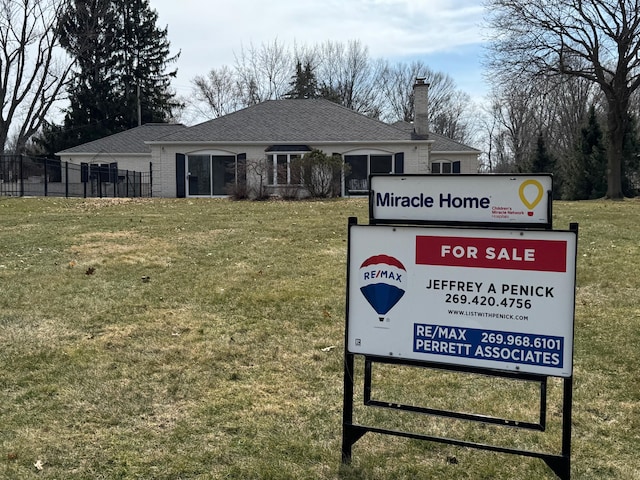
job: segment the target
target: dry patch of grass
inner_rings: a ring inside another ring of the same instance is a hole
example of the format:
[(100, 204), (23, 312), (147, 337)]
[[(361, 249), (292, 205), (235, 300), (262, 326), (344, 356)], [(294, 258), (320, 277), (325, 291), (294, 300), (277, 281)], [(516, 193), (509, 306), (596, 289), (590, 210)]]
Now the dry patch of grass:
[(87, 233), (78, 236), (78, 243), (73, 245), (69, 248), (70, 266), (85, 266), (105, 264), (111, 262), (115, 263), (119, 262), (132, 265), (138, 264), (165, 267), (171, 264), (172, 258), (176, 258), (177, 254), (176, 246), (165, 241), (147, 237), (134, 231), (119, 231), (115, 232)]

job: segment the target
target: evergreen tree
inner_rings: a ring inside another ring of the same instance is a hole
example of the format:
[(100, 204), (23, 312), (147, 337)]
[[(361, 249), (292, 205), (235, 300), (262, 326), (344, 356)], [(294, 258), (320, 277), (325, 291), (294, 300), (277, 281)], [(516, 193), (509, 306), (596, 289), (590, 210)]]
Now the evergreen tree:
[(567, 198), (578, 200), (603, 197), (607, 191), (607, 160), (602, 131), (597, 118), (594, 106), (590, 108), (587, 124), (581, 131), (580, 143), (574, 158), (567, 173)]
[(550, 153), (547, 147), (547, 143), (542, 133), (539, 133), (537, 140), (536, 149), (530, 161), (530, 173), (549, 173), (554, 175), (554, 182), (553, 194), (555, 199), (561, 198), (564, 187), (564, 180), (562, 175), (558, 175), (556, 158)]
[(146, 123), (167, 121), (171, 118), (173, 110), (179, 106), (170, 89), (171, 78), (176, 76), (177, 70), (165, 73), (168, 66), (176, 61), (179, 54), (171, 57), (166, 28), (160, 30), (156, 25), (158, 18), (156, 11), (150, 8), (148, 0), (130, 0), (125, 2), (115, 2), (118, 10), (118, 29), (120, 33), (117, 38), (115, 51), (120, 73), (119, 82), (120, 95), (123, 99), (121, 115), (122, 126), (129, 128)]
[(531, 161), (531, 173), (553, 173), (555, 169), (555, 160), (546, 147), (546, 143), (543, 135), (540, 133), (537, 139), (537, 144), (535, 153)]
[(625, 139), (623, 154), (624, 159), (622, 176), (623, 182), (623, 193), (627, 196), (632, 197), (638, 195), (640, 188), (640, 141), (638, 137), (637, 123), (634, 117), (630, 115), (628, 123), (629, 127)]
[(604, 136), (597, 119), (594, 108), (592, 107), (587, 128), (583, 129), (582, 154), (585, 160), (588, 185), (588, 198), (592, 199), (604, 197), (607, 192), (607, 155), (606, 148), (604, 144)]
[(170, 89), (171, 78), (175, 77), (176, 71), (167, 72), (167, 68), (178, 59), (178, 55), (170, 56), (167, 29), (159, 29), (156, 25), (158, 17), (156, 12), (150, 8), (148, 0), (72, 0), (69, 11), (60, 21), (61, 43), (70, 55), (78, 59), (77, 66), (69, 93), (70, 104), (66, 112), (62, 130), (51, 125), (39, 139), (39, 143), (68, 147), (90, 141), (146, 123), (169, 121), (173, 110), (178, 106)]
[(291, 86), (291, 90), (287, 93), (286, 97), (291, 99), (318, 98), (318, 88), (315, 74), (310, 61), (307, 61), (303, 67), (302, 63), (298, 60), (296, 64), (296, 74), (292, 77)]
[(117, 35), (116, 28), (116, 14), (112, 0), (78, 0), (70, 2), (68, 13), (60, 20), (61, 36), (61, 43), (68, 53), (78, 61), (69, 92), (69, 105), (64, 121), (64, 129), (52, 128), (44, 132), (55, 135), (58, 131), (65, 137), (61, 140), (49, 140), (49, 143), (71, 146), (93, 140), (120, 131), (121, 127), (116, 122), (116, 116), (112, 106), (118, 102), (117, 87), (117, 67), (113, 52)]

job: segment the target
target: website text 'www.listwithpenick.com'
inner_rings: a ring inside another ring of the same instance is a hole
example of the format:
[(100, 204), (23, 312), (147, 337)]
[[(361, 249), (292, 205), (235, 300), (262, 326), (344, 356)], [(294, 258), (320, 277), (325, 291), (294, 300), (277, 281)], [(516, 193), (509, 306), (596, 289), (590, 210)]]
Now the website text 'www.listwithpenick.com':
[(454, 316), (474, 317), (494, 319), (510, 320), (519, 321), (528, 321), (529, 317), (525, 315), (512, 314), (506, 313), (480, 312), (476, 311), (448, 309), (448, 314)]

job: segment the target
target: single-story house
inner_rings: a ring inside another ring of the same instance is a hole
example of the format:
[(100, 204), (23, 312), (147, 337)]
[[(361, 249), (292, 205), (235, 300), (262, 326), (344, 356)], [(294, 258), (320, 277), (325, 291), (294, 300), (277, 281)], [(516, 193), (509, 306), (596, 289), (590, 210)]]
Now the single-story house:
[[(362, 194), (368, 190), (368, 175), (374, 173), (411, 174), (444, 173), (477, 173), (479, 150), (428, 131), (428, 84), (418, 78), (414, 90), (416, 119), (413, 124), (401, 122), (391, 125), (368, 117), (324, 99), (292, 99), (267, 101), (191, 127), (175, 124), (149, 124), (59, 152), (60, 160), (72, 163), (118, 163), (118, 168), (140, 171), (153, 170), (153, 197), (227, 196), (230, 186), (242, 181), (249, 185), (258, 181), (266, 183), (266, 187), (276, 194), (294, 180), (290, 170), (291, 162), (316, 148), (329, 155), (338, 154), (349, 167), (347, 175), (342, 180), (342, 195)], [(266, 166), (266, 174), (258, 174), (247, 166), (259, 162)]]

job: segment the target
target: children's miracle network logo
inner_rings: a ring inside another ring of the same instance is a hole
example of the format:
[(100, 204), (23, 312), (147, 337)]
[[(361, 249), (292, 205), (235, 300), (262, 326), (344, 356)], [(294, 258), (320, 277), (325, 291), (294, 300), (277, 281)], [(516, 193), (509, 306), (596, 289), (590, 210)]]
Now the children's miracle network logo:
[(386, 315), (398, 302), (403, 296), (406, 290), (407, 274), (406, 270), (403, 264), (397, 259), (387, 255), (381, 254), (370, 257), (363, 262), (359, 270), (360, 282), (360, 290), (365, 298), (377, 313), (381, 316)]
[(544, 194), (544, 189), (541, 183), (533, 179), (525, 180), (520, 186), (519, 191), (519, 196), (522, 203), (529, 211), (528, 215), (533, 217), (533, 211), (543, 198)]

